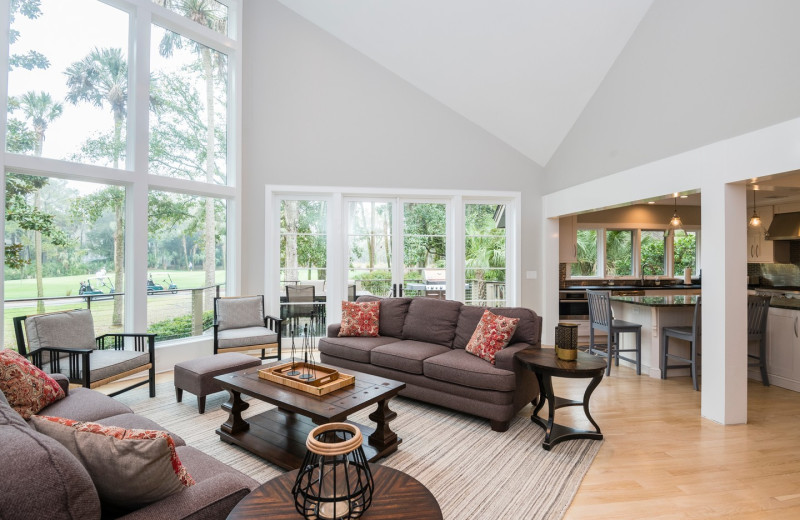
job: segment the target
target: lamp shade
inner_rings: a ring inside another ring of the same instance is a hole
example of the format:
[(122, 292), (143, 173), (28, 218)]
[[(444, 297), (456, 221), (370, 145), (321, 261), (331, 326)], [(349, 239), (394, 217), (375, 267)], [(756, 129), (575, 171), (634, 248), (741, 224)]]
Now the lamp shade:
[(370, 507), (374, 485), (373, 477), (361, 445), (363, 439), (361, 431), (350, 423), (330, 423), (315, 428), (309, 434), (306, 442), (307, 452), (292, 490), (297, 511), (306, 519), (346, 519), (359, 518)]

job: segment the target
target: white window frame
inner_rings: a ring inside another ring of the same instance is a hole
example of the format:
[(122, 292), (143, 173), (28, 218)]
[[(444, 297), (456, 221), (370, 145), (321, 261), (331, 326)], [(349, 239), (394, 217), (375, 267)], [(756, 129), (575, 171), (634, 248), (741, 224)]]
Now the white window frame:
[[(5, 131), (0, 138), (2, 157), (1, 181), (5, 186), (6, 172), (12, 172), (120, 186), (126, 189), (125, 273), (126, 281), (124, 322), (126, 331), (141, 331), (147, 328), (147, 302), (146, 298), (147, 258), (141, 251), (147, 251), (148, 243), (147, 215), (148, 191), (154, 190), (225, 199), (227, 203), (227, 255), (226, 294), (238, 294), (240, 287), (241, 258), (239, 253), (241, 240), (241, 156), (242, 84), (241, 77), (242, 61), (241, 38), (242, 31), (241, 0), (217, 0), (228, 7), (229, 36), (223, 35), (155, 4), (150, 0), (97, 0), (129, 13), (128, 61), (129, 79), (126, 164), (119, 170), (110, 168), (31, 156), (7, 153)], [(136, 81), (150, 76), (150, 48), (151, 28), (153, 23), (228, 55), (227, 185), (213, 185), (208, 183), (153, 175), (148, 172), (149, 122), (149, 81)], [(9, 42), (6, 37), (0, 44), (0, 84), (4, 90), (0, 96), (0, 116), (7, 120)], [(0, 27), (9, 28), (9, 14), (6, 8), (0, 11)], [(160, 348), (172, 342), (159, 343)], [(4, 234), (4, 218), (0, 230)], [(193, 339), (208, 341), (201, 336)]]

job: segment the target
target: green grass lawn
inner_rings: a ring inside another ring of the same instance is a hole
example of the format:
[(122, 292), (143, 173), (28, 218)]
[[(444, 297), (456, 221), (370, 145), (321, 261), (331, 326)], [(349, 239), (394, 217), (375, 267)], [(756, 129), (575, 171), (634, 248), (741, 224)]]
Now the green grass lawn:
[[(96, 277), (92, 274), (57, 277), (47, 277), (43, 279), (44, 297), (78, 296), (80, 283), (89, 280), (93, 288), (107, 293), (110, 289), (99, 284)], [(177, 284), (179, 289), (189, 289), (204, 286), (204, 272), (200, 270), (190, 271), (165, 271), (151, 270), (152, 278), (155, 284), (163, 285), (166, 290), (169, 284), (169, 277)], [(22, 280), (6, 280), (4, 284), (4, 296), (6, 300), (30, 298), (36, 298), (36, 279), (24, 279)], [(225, 272), (220, 270), (216, 272), (217, 283), (224, 283), (225, 277)], [(107, 273), (106, 283), (113, 283), (113, 273)]]

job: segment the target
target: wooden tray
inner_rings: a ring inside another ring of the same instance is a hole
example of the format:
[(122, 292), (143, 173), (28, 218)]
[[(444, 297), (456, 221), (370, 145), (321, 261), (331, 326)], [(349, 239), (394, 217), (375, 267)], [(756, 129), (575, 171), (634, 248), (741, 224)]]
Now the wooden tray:
[(334, 369), (317, 365), (306, 364), (305, 362), (294, 362), (294, 368), (302, 373), (306, 373), (310, 370), (314, 376), (313, 380), (300, 379), (299, 375), (290, 376), (286, 374), (291, 371), (293, 363), (291, 362), (268, 368), (258, 370), (259, 377), (280, 384), (318, 396), (323, 395), (355, 383), (355, 376), (344, 374)]

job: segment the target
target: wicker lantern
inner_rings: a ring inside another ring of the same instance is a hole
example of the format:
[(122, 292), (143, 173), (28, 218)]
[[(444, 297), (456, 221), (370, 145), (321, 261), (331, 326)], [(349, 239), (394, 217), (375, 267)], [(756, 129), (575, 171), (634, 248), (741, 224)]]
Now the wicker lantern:
[(346, 519), (359, 518), (370, 507), (374, 484), (372, 474), (362, 448), (362, 434), (358, 428), (348, 423), (330, 423), (315, 428), (309, 434), (306, 444), (308, 450), (292, 490), (297, 511), (307, 519)]
[(578, 325), (573, 323), (565, 323), (561, 322), (555, 327), (555, 349), (557, 357), (560, 359), (569, 361), (577, 359), (577, 349)]

